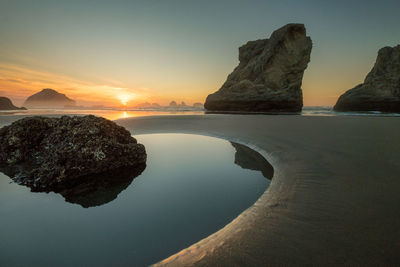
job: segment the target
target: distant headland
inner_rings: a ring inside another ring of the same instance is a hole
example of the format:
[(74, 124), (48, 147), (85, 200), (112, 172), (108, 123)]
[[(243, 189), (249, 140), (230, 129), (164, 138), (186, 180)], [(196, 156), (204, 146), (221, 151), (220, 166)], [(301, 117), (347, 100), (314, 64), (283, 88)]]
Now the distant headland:
[(46, 88), (37, 93), (34, 94), (28, 97), (24, 103), (24, 105), (28, 108), (64, 108), (70, 106), (76, 106), (76, 102), (65, 95), (60, 93), (55, 90), (48, 88)]
[(0, 97), (0, 110), (26, 110), (25, 106), (20, 108), (15, 106), (9, 98), (5, 97)]

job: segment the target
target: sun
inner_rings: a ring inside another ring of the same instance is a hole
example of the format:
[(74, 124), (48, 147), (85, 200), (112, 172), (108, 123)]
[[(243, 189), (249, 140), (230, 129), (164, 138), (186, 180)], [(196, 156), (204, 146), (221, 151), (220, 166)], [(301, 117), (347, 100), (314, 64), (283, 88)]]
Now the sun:
[(121, 103), (123, 106), (127, 106), (128, 102), (134, 98), (134, 95), (132, 94), (122, 94), (118, 95), (118, 98)]
[(120, 100), (122, 105), (126, 106), (129, 100), (130, 99), (128, 99), (125, 97), (121, 97)]

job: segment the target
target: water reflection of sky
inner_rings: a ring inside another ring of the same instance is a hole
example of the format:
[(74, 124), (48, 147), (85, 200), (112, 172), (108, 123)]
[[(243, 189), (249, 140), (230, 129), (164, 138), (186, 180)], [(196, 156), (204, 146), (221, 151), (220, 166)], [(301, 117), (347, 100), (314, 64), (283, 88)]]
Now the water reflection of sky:
[(127, 188), (119, 192), (117, 198), (99, 206), (87, 208), (66, 202), (61, 195), (53, 193), (31, 193), (28, 188), (11, 183), (9, 178), (0, 174), (0, 244), (1, 250), (0, 265), (59, 266), (118, 266), (125, 265), (140, 266), (150, 264), (169, 256), (217, 231), (254, 203), (269, 185), (270, 181), (262, 175), (271, 176), (270, 169), (259, 169), (255, 162), (263, 162), (259, 155), (253, 151), (220, 139), (194, 135), (174, 134), (135, 135), (139, 142), (145, 144), (148, 155), (147, 168)]

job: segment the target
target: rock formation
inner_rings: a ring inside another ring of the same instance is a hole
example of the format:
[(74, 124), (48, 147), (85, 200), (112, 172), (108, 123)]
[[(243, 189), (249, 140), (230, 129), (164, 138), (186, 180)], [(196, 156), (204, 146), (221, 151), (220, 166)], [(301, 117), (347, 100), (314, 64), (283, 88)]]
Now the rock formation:
[(149, 108), (153, 105), (152, 104), (148, 102), (143, 102), (145, 103), (140, 103), (135, 106), (135, 108)]
[(24, 104), (24, 106), (25, 106), (29, 108), (59, 108), (72, 107), (76, 105), (75, 101), (69, 98), (64, 94), (59, 93), (56, 91), (52, 89), (43, 89), (43, 90), (27, 98)]
[(153, 103), (145, 102), (143, 103), (138, 104), (134, 107), (136, 108), (143, 109), (158, 109), (162, 107), (157, 103)]
[(239, 48), (239, 59), (240, 63), (228, 77), (226, 81), (218, 91), (208, 96), (204, 105), (207, 110), (214, 111), (253, 111), (257, 112), (280, 111), (296, 112), (301, 110), (303, 104), (301, 87), (302, 83), (303, 74), (310, 60), (310, 55), (312, 47), (312, 42), (310, 38), (306, 36), (306, 30), (303, 24), (289, 24), (272, 33), (271, 38), (261, 40), (251, 41)]
[[(75, 117), (64, 116), (60, 118), (32, 117), (22, 119), (0, 129), (0, 164), (1, 170), (8, 175), (16, 182), (30, 187), (32, 191), (45, 192), (53, 191), (63, 194), (66, 199), (76, 199), (83, 195), (91, 193), (95, 195), (100, 191), (102, 195), (110, 185), (129, 183), (145, 168), (146, 154), (144, 146), (137, 143), (136, 139), (132, 137), (129, 131), (111, 121), (90, 115), (82, 117), (74, 116)], [(130, 176), (123, 172), (128, 169)]]
[(0, 97), (0, 110), (26, 110), (26, 108), (22, 107), (23, 108), (19, 108), (13, 105), (12, 101), (8, 98), (4, 97)]
[(371, 111), (394, 112), (400, 112), (400, 45), (393, 47), (385, 47), (379, 50), (375, 65), (365, 79), (363, 84), (360, 84), (342, 94), (333, 109), (337, 111)]
[(169, 107), (177, 107), (178, 106), (176, 102), (175, 101), (171, 101), (169, 105)]
[(197, 102), (193, 104), (193, 107), (196, 108), (204, 108), (204, 105), (202, 104), (203, 103)]

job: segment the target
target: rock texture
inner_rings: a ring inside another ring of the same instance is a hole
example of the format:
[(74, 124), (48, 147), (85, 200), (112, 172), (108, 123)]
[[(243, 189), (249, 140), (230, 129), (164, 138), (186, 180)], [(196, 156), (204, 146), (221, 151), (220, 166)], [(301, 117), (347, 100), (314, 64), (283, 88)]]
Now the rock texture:
[(251, 41), (239, 48), (239, 64), (235, 69), (228, 77), (226, 81), (218, 91), (208, 96), (204, 105), (207, 110), (214, 111), (253, 111), (257, 112), (270, 111), (285, 111), (294, 112), (301, 111), (303, 103), (301, 86), (304, 71), (309, 63), (312, 46), (312, 42), (310, 38), (306, 36), (306, 30), (303, 24), (289, 24), (272, 33), (270, 39)]
[(136, 139), (132, 137), (129, 131), (111, 121), (94, 116), (74, 117), (64, 116), (60, 118), (31, 117), (22, 119), (0, 129), (0, 160), (1, 170), (12, 178), (17, 183), (28, 186), (34, 191), (45, 192), (53, 191), (63, 194), (66, 199), (76, 199), (83, 195), (103, 193), (112, 185), (130, 183), (134, 177), (141, 173), (145, 169), (146, 153), (144, 146), (137, 143)]
[(395, 47), (385, 47), (379, 50), (375, 65), (365, 79), (363, 84), (358, 85), (354, 88), (349, 90), (340, 96), (334, 108), (337, 111), (371, 111), (394, 112), (400, 112), (400, 44)]
[(64, 94), (59, 93), (56, 91), (52, 89), (43, 89), (43, 90), (27, 98), (24, 104), (24, 106), (25, 106), (29, 108), (59, 108), (72, 107), (76, 105), (75, 101), (69, 98)]
[(0, 97), (0, 110), (26, 110), (26, 108), (22, 107), (23, 108), (19, 108), (13, 105), (12, 101), (8, 98), (4, 97)]

